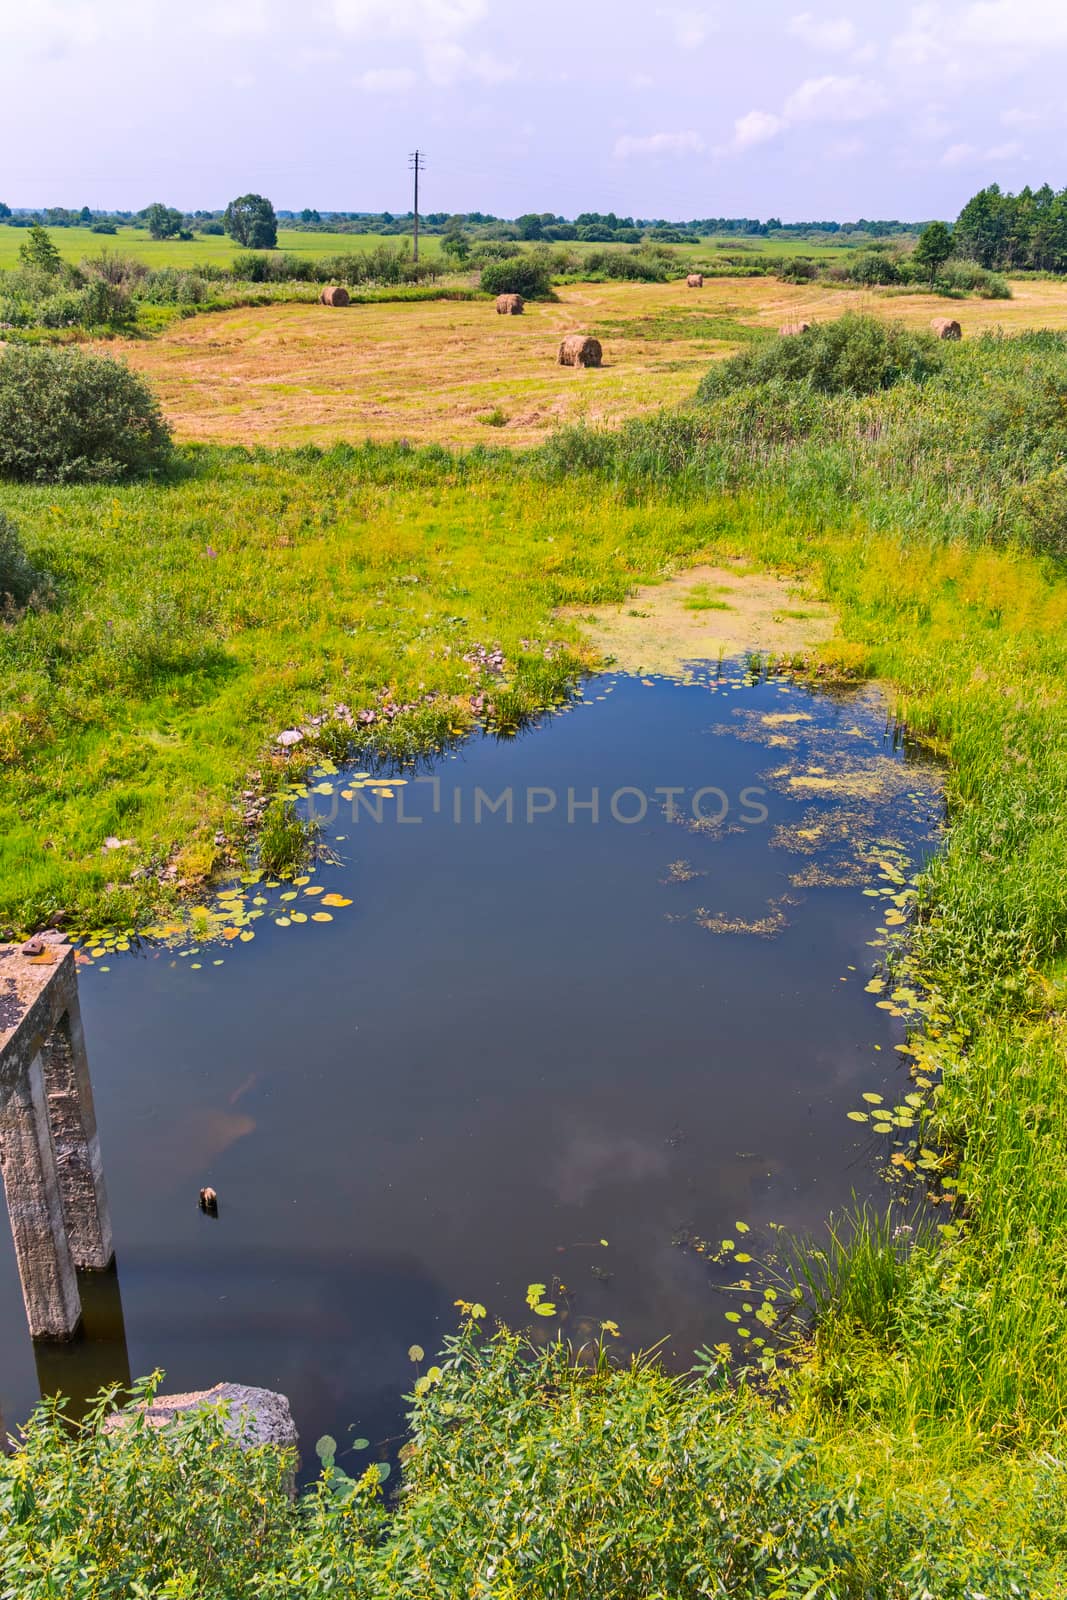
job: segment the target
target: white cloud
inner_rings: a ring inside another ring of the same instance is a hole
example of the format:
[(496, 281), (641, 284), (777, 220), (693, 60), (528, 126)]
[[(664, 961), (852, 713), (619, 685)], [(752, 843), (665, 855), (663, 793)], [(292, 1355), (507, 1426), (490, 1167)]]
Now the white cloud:
[(979, 154), (973, 145), (963, 142), (958, 142), (948, 147), (943, 153), (940, 159), (940, 165), (947, 167), (958, 167), (972, 163)]
[(961, 19), (964, 36), (983, 44), (1008, 47), (1013, 50), (1023, 47), (1053, 48), (1067, 46), (1067, 9), (1060, 0), (980, 0), (966, 8)]
[(783, 112), (786, 122), (853, 122), (865, 120), (885, 110), (889, 102), (884, 90), (874, 81), (855, 76), (845, 77), (828, 75), (820, 78), (806, 80), (787, 99)]
[(359, 35), (415, 37), (421, 39), (451, 38), (462, 33), (487, 16), (488, 0), (333, 0), (333, 14), (338, 27), (348, 34)]
[(866, 141), (858, 138), (845, 138), (831, 142), (826, 151), (826, 156), (830, 159), (841, 161), (854, 160), (867, 153), (868, 147)]
[(1043, 120), (1041, 112), (1020, 108), (1008, 108), (1001, 112), (999, 120), (1006, 127), (1022, 128), (1036, 126)]
[(772, 113), (760, 110), (753, 110), (735, 120), (732, 147), (739, 151), (744, 150), (771, 140), (784, 130), (786, 123), (782, 118)]
[(690, 50), (699, 48), (717, 27), (716, 19), (708, 12), (699, 10), (674, 7), (660, 7), (655, 14), (667, 21), (670, 26), (675, 42), (683, 49)]
[(625, 160), (634, 157), (667, 157), (678, 158), (688, 155), (696, 155), (705, 151), (705, 143), (697, 132), (690, 130), (683, 132), (659, 132), (644, 136), (623, 135), (616, 141), (614, 152), (616, 159)]
[(402, 93), (412, 88), (417, 80), (414, 72), (407, 68), (378, 68), (367, 70), (357, 76), (354, 81), (356, 86), (371, 94), (389, 94)]
[(791, 18), (786, 31), (816, 49), (835, 53), (847, 51), (855, 46), (857, 39), (855, 24), (849, 18), (818, 19), (809, 12), (804, 12)]
[(448, 85), (464, 79), (471, 79), (487, 84), (498, 84), (516, 77), (516, 69), (512, 64), (501, 61), (488, 51), (470, 52), (457, 43), (442, 40), (428, 42), (424, 48), (427, 75), (436, 85)]
[(1023, 154), (1023, 145), (1018, 141), (1009, 141), (1001, 145), (990, 147), (985, 153), (985, 158), (992, 161), (1009, 162), (1015, 160)]

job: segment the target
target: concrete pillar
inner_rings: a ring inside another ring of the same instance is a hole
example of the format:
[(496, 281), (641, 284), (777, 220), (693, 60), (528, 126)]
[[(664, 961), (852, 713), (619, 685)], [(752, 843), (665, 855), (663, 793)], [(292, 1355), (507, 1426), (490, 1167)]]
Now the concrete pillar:
[(0, 1105), (0, 1156), (6, 1197), (30, 1333), (34, 1338), (69, 1338), (76, 1332), (81, 1316), (79, 1293), (66, 1230), (54, 1150), (48, 1123), (48, 1109), (41, 1058), (37, 1053)]
[(55, 1152), (63, 1210), (72, 1259), (76, 1268), (105, 1270), (114, 1255), (112, 1231), (79, 1006), (76, 994), (45, 1040), (42, 1055), (50, 1125)]
[(0, 946), (0, 1162), (30, 1330), (35, 1338), (70, 1338), (78, 1328), (81, 1311), (75, 1268), (105, 1269), (113, 1258), (112, 1234), (79, 1009), (73, 950), (54, 937), (29, 941), (28, 946)]

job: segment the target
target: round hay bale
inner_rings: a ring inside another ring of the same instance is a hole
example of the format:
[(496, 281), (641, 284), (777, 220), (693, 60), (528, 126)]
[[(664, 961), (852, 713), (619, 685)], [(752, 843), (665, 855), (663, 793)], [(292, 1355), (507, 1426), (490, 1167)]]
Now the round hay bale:
[(578, 334), (565, 336), (560, 345), (558, 356), (558, 364), (567, 366), (590, 367), (600, 367), (602, 360), (602, 346), (596, 339)]
[(931, 329), (940, 340), (959, 340), (963, 337), (960, 323), (954, 319), (941, 317), (931, 320)]
[(326, 306), (344, 307), (350, 305), (350, 297), (348, 291), (341, 285), (331, 285), (323, 288), (320, 295), (320, 302)]
[(811, 323), (804, 321), (793, 323), (781, 325), (779, 329), (779, 336), (786, 337), (798, 336), (808, 332), (811, 328)]
[(699, 273), (690, 273), (687, 277), (686, 282), (688, 288), (702, 288), (704, 281), (703, 275)]
[(503, 293), (496, 298), (496, 310), (499, 315), (522, 315), (524, 311), (524, 300), (522, 295), (517, 293)]

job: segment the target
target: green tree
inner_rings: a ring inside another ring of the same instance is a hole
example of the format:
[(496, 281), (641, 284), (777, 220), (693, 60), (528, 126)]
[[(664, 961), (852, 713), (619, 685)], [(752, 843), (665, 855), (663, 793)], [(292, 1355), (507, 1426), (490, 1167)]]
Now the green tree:
[(181, 233), (184, 221), (183, 214), (177, 210), (157, 202), (148, 206), (142, 215), (151, 238), (160, 240), (176, 236)]
[(441, 248), (443, 253), (453, 258), (456, 265), (461, 266), (466, 262), (470, 255), (471, 251), (470, 241), (461, 226), (451, 221), (442, 238)]
[(274, 249), (277, 243), (277, 220), (273, 206), (269, 200), (257, 194), (249, 193), (230, 202), (225, 210), (224, 223), (227, 233), (241, 246), (253, 249)]
[(19, 247), (19, 260), (27, 266), (54, 276), (60, 273), (62, 265), (60, 254), (47, 229), (37, 223), (30, 227), (27, 237)]
[(12, 215), (11, 208), (5, 203), (0, 202), (0, 219), (7, 219)]
[(322, 222), (321, 215), (317, 209), (306, 207), (300, 211), (300, 220), (305, 224)]
[(936, 220), (927, 225), (921, 233), (915, 247), (912, 258), (915, 264), (927, 272), (932, 287), (941, 269), (954, 252), (954, 243), (951, 231), (945, 223)]

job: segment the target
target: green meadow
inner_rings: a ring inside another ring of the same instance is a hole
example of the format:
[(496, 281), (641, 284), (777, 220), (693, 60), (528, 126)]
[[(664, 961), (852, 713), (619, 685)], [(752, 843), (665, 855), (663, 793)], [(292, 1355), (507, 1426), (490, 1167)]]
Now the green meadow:
[[(602, 1346), (581, 1362), (562, 1344), (537, 1352), (468, 1305), (442, 1359), (415, 1388), (403, 1497), (387, 1510), (372, 1471), (358, 1486), (328, 1470), (301, 1512), (290, 1509), (277, 1463), (232, 1459), (224, 1488), (181, 1471), (165, 1445), (133, 1431), (116, 1449), (90, 1430), (76, 1446), (45, 1420), (21, 1458), (0, 1462), (1, 1573), (80, 1600), (119, 1592), (233, 1596), (749, 1596), (780, 1600), (972, 1600), (1067, 1593), (1067, 1073), (1067, 336), (1042, 333), (945, 345), (857, 320), (800, 341), (766, 341), (715, 367), (687, 406), (606, 431), (572, 427), (529, 454), (390, 446), (271, 451), (183, 449), (163, 479), (105, 487), (6, 486), (0, 499), (49, 591), (46, 603), (6, 622), (0, 640), (0, 908), (20, 931), (67, 913), (74, 924), (134, 926), (178, 892), (156, 873), (170, 861), (190, 886), (251, 848), (233, 804), (243, 786), (278, 782), (273, 734), (342, 700), (353, 708), (411, 701), (388, 737), (399, 756), (457, 739), (475, 720), (463, 651), (500, 644), (511, 666), (494, 714), (503, 733), (559, 698), (590, 658), (580, 612), (704, 560), (791, 574), (837, 610), (838, 637), (794, 670), (883, 680), (898, 718), (947, 760), (948, 845), (919, 881), (886, 978), (921, 1000), (901, 1062), (913, 1146), (895, 1171), (938, 1199), (926, 1221), (899, 1236), (870, 1213), (839, 1224), (841, 1246), (794, 1259), (817, 1319), (747, 1377), (720, 1351), (679, 1379), (644, 1361), (618, 1366)], [(127, 1531), (140, 1515), (129, 1485), (150, 1482), (162, 1536), (150, 1552)], [(93, 1586), (93, 1562), (128, 1587)], [(326, 717), (324, 749), (348, 737)], [(133, 841), (104, 857), (105, 835)], [(547, 671), (544, 644), (566, 646)]]
[[(53, 228), (49, 232), (63, 260), (72, 264), (105, 252), (134, 256), (151, 268), (176, 267), (193, 269), (202, 264), (228, 266), (243, 248), (226, 236), (196, 234), (188, 242), (175, 239), (152, 240), (145, 229), (124, 225), (114, 235), (94, 233), (90, 227)], [(368, 250), (382, 243), (397, 243), (394, 235), (332, 233), (295, 230), (278, 227), (278, 251), (313, 259), (342, 252)], [(0, 223), (0, 270), (18, 266), (20, 244), (25, 242), (27, 229)], [(439, 254), (439, 239), (428, 234), (420, 239), (420, 255), (430, 259)]]

